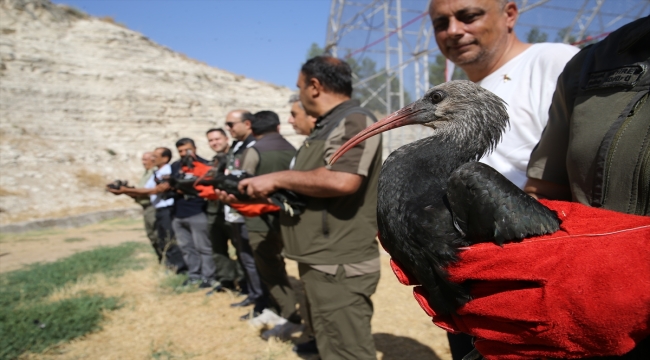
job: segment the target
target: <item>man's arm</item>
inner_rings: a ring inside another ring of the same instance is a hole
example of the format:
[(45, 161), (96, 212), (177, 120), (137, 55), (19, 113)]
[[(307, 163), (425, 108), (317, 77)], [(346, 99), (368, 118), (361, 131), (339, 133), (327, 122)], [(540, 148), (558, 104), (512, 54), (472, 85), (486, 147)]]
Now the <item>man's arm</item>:
[(253, 148), (249, 148), (244, 151), (242, 158), (242, 162), (241, 169), (249, 174), (255, 176), (257, 168), (260, 159), (259, 154), (257, 150)]
[(558, 78), (556, 88), (549, 111), (548, 121), (538, 144), (532, 151), (527, 169), (528, 180), (524, 188), (525, 192), (538, 199), (566, 200), (571, 202), (572, 198), (566, 161), (568, 150), (570, 129), (569, 124), (573, 109), (574, 97), (578, 86), (577, 77), (573, 75), (580, 72), (576, 64), (581, 64), (581, 60), (576, 56), (566, 65), (565, 69)]
[(571, 192), (569, 186), (559, 184), (539, 179), (529, 178), (524, 188), (525, 192), (536, 199), (547, 199), (571, 201), (572, 199)]
[(273, 173), (242, 180), (239, 184), (239, 190), (253, 197), (268, 197), (268, 195), (280, 189), (287, 189), (303, 195), (322, 198), (343, 196), (355, 193), (359, 188), (363, 180), (363, 176), (351, 173), (329, 170), (324, 167), (321, 167), (316, 169), (308, 171), (296, 171), (290, 170)]
[(118, 190), (109, 189), (109, 191), (115, 194), (124, 194), (132, 197), (153, 195), (158, 194), (170, 189), (169, 184), (165, 182), (160, 184), (153, 188), (132, 188), (122, 187)]

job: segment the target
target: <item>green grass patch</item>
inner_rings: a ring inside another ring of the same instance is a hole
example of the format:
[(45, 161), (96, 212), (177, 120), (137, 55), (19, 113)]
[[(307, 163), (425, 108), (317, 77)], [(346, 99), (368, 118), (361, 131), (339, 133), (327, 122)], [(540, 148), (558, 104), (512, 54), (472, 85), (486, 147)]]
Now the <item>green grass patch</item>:
[(39, 352), (54, 344), (72, 339), (99, 328), (99, 324), (102, 318), (101, 311), (116, 309), (119, 305), (118, 299), (105, 297), (101, 295), (83, 293), (70, 298), (54, 302), (47, 301), (47, 297), (59, 288), (75, 283), (83, 277), (102, 273), (108, 276), (117, 276), (130, 269), (142, 268), (145, 259), (137, 259), (134, 255), (149, 248), (144, 244), (138, 243), (125, 243), (115, 247), (105, 247), (79, 253), (52, 263), (30, 265), (26, 268), (10, 272), (0, 275), (0, 358), (15, 358), (26, 351)]
[(198, 291), (199, 289), (197, 285), (191, 285), (183, 286), (183, 282), (188, 279), (187, 275), (183, 274), (175, 274), (171, 273), (164, 277), (159, 285), (164, 289), (171, 291), (176, 294), (188, 293)]
[(66, 238), (65, 237), (64, 242), (77, 242), (86, 241), (87, 239), (83, 237), (72, 237), (68, 238)]

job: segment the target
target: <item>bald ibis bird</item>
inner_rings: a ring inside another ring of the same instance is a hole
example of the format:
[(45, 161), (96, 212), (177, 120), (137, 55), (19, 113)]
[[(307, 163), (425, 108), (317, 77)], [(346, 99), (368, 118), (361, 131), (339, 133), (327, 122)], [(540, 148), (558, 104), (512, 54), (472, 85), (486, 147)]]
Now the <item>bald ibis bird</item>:
[(492, 93), (469, 81), (451, 81), (432, 88), (420, 99), (367, 128), (345, 143), (331, 158), (331, 164), (351, 148), (368, 138), (391, 129), (411, 124), (420, 124), (434, 129), (433, 135), (403, 146), (391, 153), (384, 163), (379, 177), (377, 215), (380, 239), (387, 252), (423, 285), (428, 294), (430, 303), (439, 314), (449, 314), (470, 299), (466, 288), (448, 281), (445, 266), (456, 260), (458, 248), (481, 242), (493, 242), (499, 245), (533, 236), (553, 233), (559, 229), (559, 220), (556, 214), (525, 193), (492, 168), (478, 161), (498, 144), (509, 120), (504, 101)]

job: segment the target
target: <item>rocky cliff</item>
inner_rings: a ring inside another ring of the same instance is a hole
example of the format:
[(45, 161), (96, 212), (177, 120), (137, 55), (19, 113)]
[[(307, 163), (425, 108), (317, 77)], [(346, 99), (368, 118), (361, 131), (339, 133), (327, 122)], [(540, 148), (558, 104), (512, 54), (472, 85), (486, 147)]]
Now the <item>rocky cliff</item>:
[[(288, 116), (290, 89), (249, 79), (203, 64), (155, 43), (143, 35), (105, 19), (94, 18), (69, 7), (55, 5), (46, 0), (0, 0), (0, 224), (19, 221), (76, 214), (84, 212), (136, 206), (129, 199), (103, 192), (103, 184), (120, 177), (136, 181), (141, 171), (139, 155), (158, 146), (172, 147), (179, 137), (191, 137), (197, 140), (199, 154), (210, 157), (212, 153), (205, 142), (205, 131), (210, 127), (223, 126), (226, 113), (236, 107), (256, 111), (267, 109), (276, 111), (284, 122)], [(285, 122), (281, 132), (296, 146), (301, 140)]]

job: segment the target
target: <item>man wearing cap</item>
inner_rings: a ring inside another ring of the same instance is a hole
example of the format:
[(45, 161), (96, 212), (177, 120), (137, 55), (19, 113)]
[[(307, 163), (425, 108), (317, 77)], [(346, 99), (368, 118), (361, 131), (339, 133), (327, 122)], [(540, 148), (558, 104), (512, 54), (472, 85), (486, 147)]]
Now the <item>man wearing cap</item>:
[[(284, 259), (281, 254), (283, 247), (278, 211), (264, 212), (259, 216), (245, 218), (250, 243), (259, 275), (269, 294), (275, 309), (287, 321), (276, 322), (268, 310), (264, 310), (270, 319), (258, 319), (269, 324), (278, 324), (274, 331), (264, 333), (263, 337), (275, 336), (285, 339), (289, 338), (292, 332), (300, 330), (301, 317), (297, 314), (295, 294), (289, 282), (285, 267)], [(291, 161), (295, 154), (295, 148), (282, 137), (278, 131), (280, 124), (278, 115), (271, 111), (261, 111), (254, 114), (251, 129), (256, 140), (255, 144), (245, 151), (242, 161), (242, 170), (251, 175), (262, 175), (289, 169)]]

